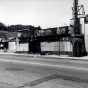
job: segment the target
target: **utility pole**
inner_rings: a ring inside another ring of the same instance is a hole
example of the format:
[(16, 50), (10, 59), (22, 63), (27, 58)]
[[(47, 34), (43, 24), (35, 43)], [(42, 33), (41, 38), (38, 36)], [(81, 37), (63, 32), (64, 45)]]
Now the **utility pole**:
[(74, 24), (74, 35), (80, 35), (81, 33), (80, 20), (78, 17), (78, 0), (74, 0), (73, 6), (74, 10), (73, 14)]
[(77, 16), (79, 16), (78, 11), (79, 11), (78, 0), (74, 0), (73, 7), (73, 22), (74, 20), (73, 28), (73, 32), (71, 36), (72, 36), (72, 40), (73, 52), (73, 56), (78, 57), (85, 56), (87, 54), (86, 51), (85, 45), (84, 36), (82, 33), (81, 29), (80, 18)]

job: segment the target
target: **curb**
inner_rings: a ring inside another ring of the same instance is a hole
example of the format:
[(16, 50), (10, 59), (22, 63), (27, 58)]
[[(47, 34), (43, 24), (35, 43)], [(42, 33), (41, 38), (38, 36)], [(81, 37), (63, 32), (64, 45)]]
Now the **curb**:
[(75, 60), (80, 60), (87, 61), (88, 60), (88, 56), (80, 57), (72, 57), (64, 56), (52, 55), (42, 55), (30, 54), (24, 54), (12, 53), (0, 53), (1, 54), (2, 54), (6, 55), (4, 54), (8, 55), (12, 55), (25, 56), (36, 58), (51, 59), (62, 59)]

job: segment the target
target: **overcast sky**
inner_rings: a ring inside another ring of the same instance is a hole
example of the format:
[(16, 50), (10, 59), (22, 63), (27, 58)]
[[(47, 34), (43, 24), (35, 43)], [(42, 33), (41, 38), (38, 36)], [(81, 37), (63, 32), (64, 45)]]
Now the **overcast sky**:
[[(27, 24), (37, 26), (41, 26), (42, 28), (58, 26), (63, 25), (68, 25), (70, 21), (70, 20), (72, 17), (72, 10), (71, 8), (73, 4), (73, 0), (0, 0), (0, 22), (2, 22), (6, 24), (6, 25), (10, 24), (8, 25), (13, 24)], [(88, 12), (87, 10), (88, 4), (88, 0), (80, 0), (83, 5), (84, 3), (86, 12)]]

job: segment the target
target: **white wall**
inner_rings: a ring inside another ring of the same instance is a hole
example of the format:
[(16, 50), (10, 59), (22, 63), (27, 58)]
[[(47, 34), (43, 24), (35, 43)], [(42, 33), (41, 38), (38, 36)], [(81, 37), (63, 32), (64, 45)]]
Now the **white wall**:
[(9, 50), (7, 51), (11, 52), (15, 52), (16, 50), (16, 43), (14, 42), (9, 42)]
[(41, 50), (44, 51), (60, 51), (58, 50), (63, 51), (72, 51), (72, 46), (70, 42), (42, 42), (41, 45)]
[(23, 43), (25, 44), (17, 44), (16, 49), (16, 51), (28, 51), (28, 43)]
[(86, 36), (85, 39), (85, 44), (86, 50), (88, 53), (88, 36)]
[[(70, 42), (42, 42), (41, 45), (41, 50), (44, 51), (60, 51), (58, 50), (63, 51), (72, 51), (72, 46)], [(14, 42), (9, 42), (9, 52), (22, 51), (28, 51), (28, 43), (21, 44), (17, 44)]]

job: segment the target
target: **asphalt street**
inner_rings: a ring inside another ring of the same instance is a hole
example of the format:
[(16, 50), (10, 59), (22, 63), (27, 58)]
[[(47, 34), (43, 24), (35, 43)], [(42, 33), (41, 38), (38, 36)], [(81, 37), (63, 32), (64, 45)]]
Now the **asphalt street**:
[(0, 54), (0, 79), (1, 77), (0, 84), (0, 88), (88, 88), (88, 61), (82, 60), (59, 59), (53, 58), (54, 59), (34, 56), (16, 55), (17, 54)]

